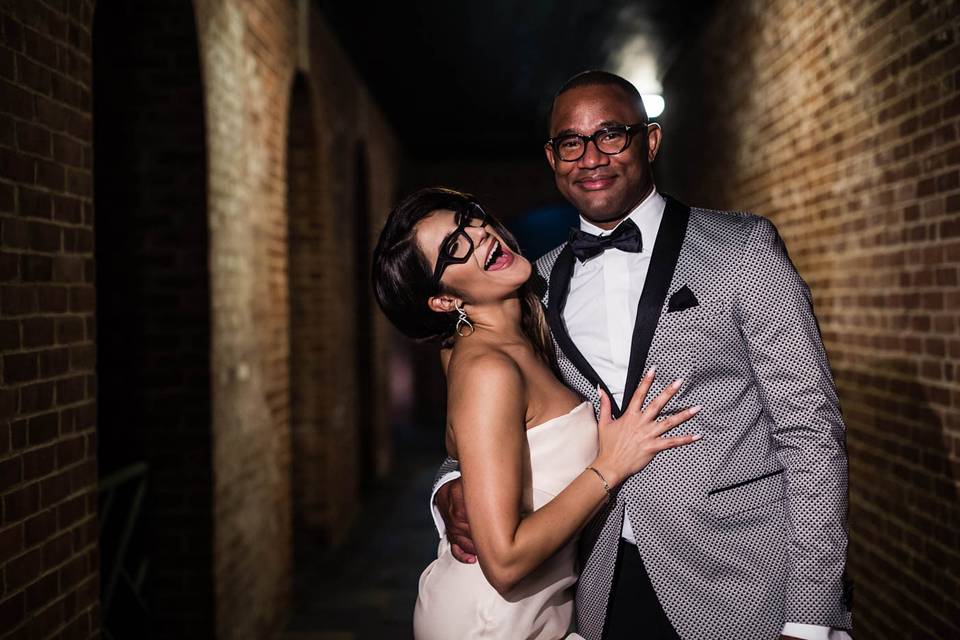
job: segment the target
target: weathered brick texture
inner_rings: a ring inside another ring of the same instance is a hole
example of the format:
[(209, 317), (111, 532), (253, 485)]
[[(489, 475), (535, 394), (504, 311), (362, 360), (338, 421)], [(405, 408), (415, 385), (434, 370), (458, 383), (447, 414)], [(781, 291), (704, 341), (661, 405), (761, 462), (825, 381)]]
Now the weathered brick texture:
[(90, 25), (92, 2), (76, 1), (68, 3), (1, 3), (0, 8), (0, 302), (0, 548), (0, 634), (4, 637), (93, 637), (99, 628), (94, 353), (93, 317), (94, 301), (91, 159)]
[(658, 169), (662, 188), (696, 204), (752, 210), (775, 220), (799, 269), (812, 288), (816, 310), (837, 381), (847, 426), (851, 489), (849, 566), (855, 583), (854, 618), (858, 638), (960, 638), (960, 388), (957, 381), (960, 236), (960, 5), (947, 1), (764, 2), (752, 1), (720, 4), (710, 24), (667, 74), (664, 150)]
[[(293, 510), (301, 511), (307, 544), (341, 540), (356, 510), (362, 473), (380, 478), (390, 465), (385, 364), (390, 351), (385, 323), (356, 285), (372, 240), (395, 196), (399, 153), (393, 134), (343, 52), (309, 3), (227, 0), (118, 2), (93, 1), (0, 2), (0, 471), (0, 637), (94, 637), (100, 633), (97, 528), (97, 449), (102, 435), (103, 473), (140, 458), (150, 463), (146, 542), (152, 557), (147, 592), (154, 632), (165, 637), (276, 638), (290, 598)], [(305, 103), (290, 91), (298, 64), (309, 96)], [(357, 365), (356, 345), (369, 344), (370, 372)], [(299, 348), (298, 329), (311, 335), (299, 365), (289, 354)], [(307, 410), (291, 432), (291, 396)], [(300, 139), (304, 120), (313, 126), (313, 135)], [(96, 243), (94, 239), (94, 190), (97, 194)]]

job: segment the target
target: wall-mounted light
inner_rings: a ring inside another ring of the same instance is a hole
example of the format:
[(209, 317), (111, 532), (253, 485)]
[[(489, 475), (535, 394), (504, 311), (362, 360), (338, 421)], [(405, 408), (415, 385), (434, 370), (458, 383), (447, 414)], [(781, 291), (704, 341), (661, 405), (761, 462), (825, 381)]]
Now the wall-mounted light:
[(648, 117), (654, 118), (662, 114), (665, 108), (665, 101), (661, 94), (642, 94), (642, 99), (644, 107), (647, 112)]

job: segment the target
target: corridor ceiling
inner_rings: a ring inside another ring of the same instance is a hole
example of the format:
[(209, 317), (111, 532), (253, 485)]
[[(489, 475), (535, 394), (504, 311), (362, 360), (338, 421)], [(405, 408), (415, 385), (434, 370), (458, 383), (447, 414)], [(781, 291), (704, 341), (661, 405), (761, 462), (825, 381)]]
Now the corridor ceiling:
[(708, 17), (715, 0), (650, 0), (639, 2), (620, 0), (429, 0), (370, 3), (341, 0), (313, 0), (331, 25), (400, 136), (406, 151), (415, 158), (428, 160), (491, 157), (518, 159), (540, 155), (546, 127), (546, 115), (553, 93), (567, 77), (587, 68), (602, 68), (628, 75), (643, 93), (659, 93), (659, 80)]

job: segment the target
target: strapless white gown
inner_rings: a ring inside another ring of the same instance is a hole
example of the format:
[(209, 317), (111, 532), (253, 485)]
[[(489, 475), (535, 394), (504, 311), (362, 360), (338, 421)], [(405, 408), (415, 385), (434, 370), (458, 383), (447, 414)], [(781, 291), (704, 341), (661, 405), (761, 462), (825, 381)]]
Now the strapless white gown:
[[(572, 540), (514, 587), (508, 594), (501, 596), (486, 580), (478, 564), (463, 564), (453, 558), (445, 537), (439, 544), (438, 557), (421, 575), (414, 617), (414, 633), (417, 640), (465, 640), (469, 639), (498, 640), (553, 640), (580, 637), (571, 633), (576, 579), (576, 541)], [(597, 425), (592, 405), (585, 401), (569, 413), (526, 430), (529, 457), (525, 464), (524, 506), (527, 511), (539, 509), (560, 492), (594, 460), (598, 447)]]

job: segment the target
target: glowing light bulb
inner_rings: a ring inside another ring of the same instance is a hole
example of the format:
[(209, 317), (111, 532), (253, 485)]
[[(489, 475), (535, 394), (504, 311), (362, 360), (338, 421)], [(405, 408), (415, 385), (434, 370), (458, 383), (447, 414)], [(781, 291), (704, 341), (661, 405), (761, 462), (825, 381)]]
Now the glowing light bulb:
[(654, 118), (662, 114), (665, 108), (665, 102), (662, 96), (658, 94), (642, 94), (642, 99), (644, 107), (647, 112), (648, 117)]

